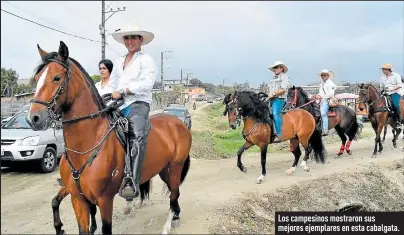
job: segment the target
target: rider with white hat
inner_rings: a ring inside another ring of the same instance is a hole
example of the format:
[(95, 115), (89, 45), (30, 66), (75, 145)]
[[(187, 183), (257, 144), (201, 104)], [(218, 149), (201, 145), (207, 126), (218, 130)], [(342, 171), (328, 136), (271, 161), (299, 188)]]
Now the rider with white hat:
[(292, 86), (289, 77), (286, 73), (288, 72), (288, 67), (281, 61), (275, 61), (269, 68), (275, 75), (268, 85), (269, 89), (269, 95), (270, 101), (269, 108), (272, 108), (272, 113), (274, 117), (275, 127), (275, 136), (274, 143), (278, 143), (282, 141), (282, 127), (283, 119), (282, 121), (281, 111), (286, 102), (288, 88)]
[(147, 121), (149, 116), (150, 108), (152, 101), (152, 90), (158, 71), (155, 61), (151, 56), (142, 51), (141, 47), (151, 42), (154, 38), (154, 34), (140, 29), (139, 27), (130, 25), (125, 29), (119, 31), (112, 34), (113, 38), (127, 48), (128, 52), (125, 56), (117, 59), (114, 64), (115, 66), (113, 76), (117, 82), (117, 90), (111, 94), (114, 99), (124, 98), (125, 102), (120, 108), (123, 115), (131, 120), (130, 124), (134, 133), (130, 137), (132, 165), (131, 163), (132, 175), (127, 176), (123, 185), (120, 190), (120, 195), (128, 200), (138, 197), (142, 165), (144, 158), (147, 137), (146, 134)]
[(393, 72), (392, 66), (389, 64), (383, 64), (381, 68), (383, 74), (380, 79), (380, 89), (384, 92), (391, 97), (393, 107), (395, 110), (397, 118), (397, 127), (401, 127), (402, 117), (401, 111), (400, 108), (400, 100), (404, 94), (403, 93), (403, 83), (399, 74), (395, 72)]
[(331, 80), (334, 76), (333, 72), (326, 69), (323, 69), (318, 75), (322, 80), (322, 81), (319, 88), (319, 92), (316, 96), (315, 98), (319, 100), (321, 99), (320, 108), (321, 115), (322, 121), (322, 135), (325, 136), (329, 134), (328, 127), (328, 114), (330, 103), (329, 105), (330, 99), (331, 99), (335, 96), (336, 84)]

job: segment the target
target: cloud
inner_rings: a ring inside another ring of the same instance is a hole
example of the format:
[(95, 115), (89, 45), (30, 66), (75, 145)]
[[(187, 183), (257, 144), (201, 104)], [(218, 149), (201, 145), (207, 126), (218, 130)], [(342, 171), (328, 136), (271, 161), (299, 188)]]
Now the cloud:
[[(248, 81), (256, 85), (271, 78), (273, 74), (266, 68), (275, 60), (282, 60), (288, 64), (293, 83), (302, 84), (318, 80), (314, 73), (325, 67), (336, 70), (336, 81), (347, 80), (356, 81), (359, 67), (365, 78), (377, 78), (379, 74), (378, 67), (383, 63), (392, 63), (398, 72), (404, 73), (404, 59), (403, 37), (404, 26), (403, 17), (404, 3), (399, 2), (213, 2), (106, 2), (114, 8), (125, 6), (127, 11), (117, 13), (106, 22), (108, 32), (124, 27), (129, 23), (135, 23), (155, 33), (155, 40), (144, 49), (151, 54), (160, 69), (160, 52), (166, 49), (172, 49), (171, 59), (167, 60), (164, 73), (166, 79), (179, 78), (181, 69), (185, 69), (206, 82), (218, 83), (223, 79), (228, 83)], [(21, 20), (2, 12), (1, 21), (2, 40), (1, 47), (2, 67), (13, 67), (23, 77), (29, 77), (39, 57), (36, 48), (36, 42), (46, 51), (56, 51), (61, 39), (68, 45), (71, 56), (79, 61), (90, 74), (97, 73), (97, 64), (101, 57), (101, 44), (70, 37)], [(12, 6), (2, 1), (0, 6), (4, 9), (52, 27), (59, 27), (84, 37), (100, 40), (98, 25), (101, 20), (101, 2), (12, 2)], [(121, 55), (125, 54), (125, 47), (107, 36), (106, 56), (114, 61), (118, 56), (114, 51)]]

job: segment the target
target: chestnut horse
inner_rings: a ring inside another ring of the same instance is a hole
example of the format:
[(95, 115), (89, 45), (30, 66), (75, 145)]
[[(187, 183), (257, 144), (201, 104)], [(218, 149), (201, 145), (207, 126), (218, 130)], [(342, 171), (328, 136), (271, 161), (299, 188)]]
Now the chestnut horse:
[[(228, 116), (229, 125), (232, 129), (236, 129), (238, 116), (241, 115), (244, 123), (242, 134), (245, 141), (244, 145), (237, 151), (237, 167), (246, 174), (247, 170), (243, 165), (241, 161), (241, 157), (244, 151), (255, 145), (260, 148), (261, 156), (261, 165), (262, 171), (256, 182), (261, 184), (266, 175), (266, 157), (268, 145), (273, 142), (273, 130), (272, 121), (268, 121), (269, 115), (269, 110), (267, 102), (261, 100), (269, 96), (263, 92), (257, 93), (249, 91), (236, 91), (235, 93), (226, 95), (223, 102), (227, 106), (223, 114)], [(310, 153), (314, 150), (314, 157), (317, 162), (325, 163), (325, 151), (320, 131), (316, 127), (315, 120), (311, 114), (304, 110), (292, 110), (283, 115), (282, 137), (282, 141), (290, 140), (290, 145), (291, 151), (294, 155), (295, 159), (291, 168), (286, 171), (288, 175), (292, 174), (295, 170), (301, 155), (301, 151), (299, 145), (299, 141), (305, 150), (305, 155), (301, 164), (306, 172), (311, 171), (307, 164)]]
[[(61, 115), (66, 153), (60, 163), (60, 173), (63, 186), (52, 202), (54, 218), (54, 225), (57, 234), (63, 234), (59, 211), (60, 202), (66, 195), (71, 194), (72, 204), (76, 217), (80, 234), (94, 233), (96, 228), (95, 220), (96, 206), (99, 208), (102, 221), (102, 234), (112, 234), (113, 201), (120, 187), (125, 171), (125, 150), (124, 145), (119, 138), (119, 127), (126, 124), (128, 120), (119, 115), (117, 110), (106, 112), (107, 108), (95, 87), (93, 80), (77, 61), (69, 57), (68, 47), (61, 41), (58, 52), (47, 53), (38, 46), (38, 50), (42, 60), (36, 71), (34, 78), (37, 82), (37, 90), (26, 118), (33, 130), (40, 130), (48, 128), (50, 122), (57, 121)], [(141, 202), (149, 195), (151, 179), (158, 173), (171, 192), (170, 197), (170, 207), (167, 219), (163, 229), (163, 233), (169, 232), (173, 222), (179, 222), (180, 207), (178, 201), (180, 193), (179, 187), (187, 175), (190, 165), (190, 151), (192, 140), (191, 134), (187, 127), (176, 117), (170, 115), (159, 114), (150, 117), (151, 128), (147, 140), (148, 142), (140, 180)], [(90, 231), (89, 225), (90, 214), (92, 223)]]
[[(396, 122), (390, 116), (388, 109), (389, 108), (386, 102), (387, 101), (386, 97), (380, 94), (376, 87), (371, 84), (365, 84), (361, 83), (363, 84), (358, 85), (360, 89), (359, 92), (359, 106), (358, 106), (361, 111), (365, 109), (367, 104), (369, 112), (368, 116), (370, 120), (376, 135), (373, 156), (377, 155), (377, 150), (380, 154), (383, 149), (381, 138), (381, 133), (386, 124), (390, 124), (393, 130), (393, 140), (392, 140), (394, 148), (398, 147), (397, 146), (397, 139), (401, 132), (401, 128), (397, 128)], [(401, 100), (400, 105), (401, 110), (401, 114), (404, 115), (404, 100)]]
[[(334, 127), (342, 142), (339, 152), (336, 154), (339, 156), (343, 154), (344, 150), (350, 155), (352, 154), (352, 150), (350, 150), (351, 140), (357, 140), (358, 134), (359, 125), (357, 121), (355, 111), (348, 107), (343, 105), (338, 106), (333, 108), (333, 112), (328, 112), (328, 129), (333, 129)], [(294, 86), (288, 89), (287, 102), (285, 106), (286, 109), (292, 109), (301, 108), (307, 111), (312, 114), (316, 121), (318, 128), (321, 128), (321, 116), (319, 112), (319, 106), (315, 102), (315, 100), (309, 100), (307, 93), (300, 87), (296, 87)]]

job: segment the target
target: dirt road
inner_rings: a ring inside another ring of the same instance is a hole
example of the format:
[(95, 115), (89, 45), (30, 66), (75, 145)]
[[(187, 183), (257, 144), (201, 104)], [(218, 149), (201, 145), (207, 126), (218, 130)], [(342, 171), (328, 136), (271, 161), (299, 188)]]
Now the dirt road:
[[(385, 144), (385, 148), (382, 155), (372, 159), (370, 157), (373, 150), (373, 141), (363, 140), (352, 143), (353, 156), (334, 157), (339, 148), (338, 144), (325, 146), (329, 153), (326, 165), (322, 165), (309, 161), (308, 165), (312, 168), (308, 174), (299, 166), (293, 176), (286, 175), (285, 171), (292, 165), (292, 154), (268, 154), (267, 163), (267, 175), (262, 185), (255, 184), (261, 170), (259, 155), (245, 153), (243, 160), (244, 165), (249, 169), (247, 174), (240, 172), (236, 165), (236, 159), (214, 160), (206, 160), (192, 159), (189, 174), (180, 189), (181, 193), (179, 201), (181, 208), (181, 225), (177, 228), (172, 230), (171, 233), (194, 233), (205, 234), (209, 233), (209, 226), (217, 219), (214, 212), (227, 204), (236, 202), (247, 192), (266, 193), (281, 187), (287, 187), (298, 182), (309, 180), (335, 173), (347, 171), (353, 171), (375, 164), (382, 164), (403, 158), (402, 147), (402, 141), (397, 149), (392, 149), (391, 136), (387, 136)], [(1, 173), (1, 233), (54, 233), (51, 204), (52, 199), (59, 189), (55, 179), (60, 175), (58, 171), (47, 175), (32, 173), (10, 172), (6, 170)], [(157, 175), (153, 180), (150, 200), (127, 216), (123, 215), (124, 200), (118, 196), (115, 199), (114, 207), (113, 232), (129, 234), (140, 233), (161, 233), (169, 206), (168, 196), (162, 190), (162, 182)], [(61, 217), (66, 233), (70, 234), (78, 232), (76, 221), (70, 201), (70, 195), (61, 203)], [(96, 233), (101, 234), (101, 222), (99, 213), (97, 213), (98, 228)]]

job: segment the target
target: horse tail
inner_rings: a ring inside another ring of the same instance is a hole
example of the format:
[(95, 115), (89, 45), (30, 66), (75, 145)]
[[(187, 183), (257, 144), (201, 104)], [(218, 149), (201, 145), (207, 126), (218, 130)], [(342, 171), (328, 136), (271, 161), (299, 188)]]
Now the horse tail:
[(349, 135), (352, 136), (353, 136), (353, 140), (357, 141), (358, 140), (360, 136), (359, 129), (360, 128), (356, 118), (355, 119), (349, 131), (350, 132)]
[(316, 127), (313, 132), (309, 139), (309, 144), (312, 149), (314, 153), (314, 157), (316, 161), (317, 162), (321, 161), (321, 163), (325, 163), (325, 159), (326, 151), (323, 143), (320, 129), (319, 129)]
[(188, 173), (190, 166), (190, 156), (188, 153), (188, 155), (184, 163), (184, 164), (181, 174), (180, 182), (182, 185), (182, 183), (185, 179)]
[(139, 186), (140, 190), (141, 201), (143, 202), (146, 198), (149, 199), (149, 195), (151, 190), (151, 179), (150, 179)]

